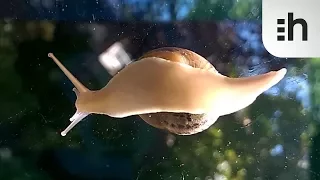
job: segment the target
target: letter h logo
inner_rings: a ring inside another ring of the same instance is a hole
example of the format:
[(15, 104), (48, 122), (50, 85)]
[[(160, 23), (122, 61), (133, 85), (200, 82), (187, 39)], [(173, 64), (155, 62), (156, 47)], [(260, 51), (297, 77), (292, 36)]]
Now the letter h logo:
[[(288, 24), (287, 28), (288, 32), (287, 33), (288, 37), (288, 41), (293, 41), (294, 33), (294, 27), (296, 24), (300, 24), (302, 27), (302, 39), (303, 41), (307, 41), (308, 37), (308, 27), (307, 22), (303, 19), (302, 18), (294, 19), (293, 14), (294, 13), (290, 12), (288, 14)], [(277, 36), (277, 40), (280, 41), (285, 41), (285, 19), (277, 19), (277, 25), (278, 23), (277, 30), (278, 34), (282, 34)]]

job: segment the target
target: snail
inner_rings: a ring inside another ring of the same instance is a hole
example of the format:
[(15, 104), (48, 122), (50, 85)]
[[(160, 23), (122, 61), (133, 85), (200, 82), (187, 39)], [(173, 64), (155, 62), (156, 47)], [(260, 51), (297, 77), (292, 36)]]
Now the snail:
[(76, 100), (75, 104), (76, 110), (75, 114), (70, 118), (71, 124), (60, 134), (64, 136), (78, 123), (90, 114), (102, 114), (116, 118), (122, 118), (135, 115), (139, 115), (145, 122), (154, 127), (165, 130), (180, 135), (191, 135), (204, 131), (214, 124), (219, 117), (236, 112), (252, 104), (258, 96), (279, 82), (285, 75), (287, 71), (285, 68), (259, 75), (247, 77), (233, 78), (228, 77), (221, 74), (215, 69), (213, 65), (200, 55), (190, 50), (174, 47), (165, 47), (152, 50), (144, 54), (136, 61), (129, 64), (112, 78), (107, 85), (99, 90), (90, 90), (77, 80), (52, 53), (47, 54), (58, 66), (74, 85), (73, 91), (76, 93)]

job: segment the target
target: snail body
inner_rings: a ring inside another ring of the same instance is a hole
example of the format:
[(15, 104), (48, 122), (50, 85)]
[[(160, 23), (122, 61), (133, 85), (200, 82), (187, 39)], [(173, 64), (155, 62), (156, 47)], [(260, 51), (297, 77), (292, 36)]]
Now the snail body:
[(199, 55), (189, 50), (179, 48), (170, 47), (166, 48), (161, 48), (148, 52), (136, 61), (128, 65), (111, 79), (106, 86), (99, 90), (93, 91), (88, 89), (77, 80), (59, 61), (51, 52), (49, 55), (72, 82), (75, 86), (74, 90), (77, 97), (75, 105), (77, 110), (75, 114), (69, 119), (73, 122), (60, 134), (64, 136), (80, 121), (90, 114), (103, 114), (117, 118), (121, 118), (134, 115), (138, 115), (147, 123), (157, 128), (164, 129), (176, 134), (187, 135), (198, 133), (208, 128), (221, 116), (235, 112), (248, 106), (262, 93), (280, 81), (286, 73), (285, 69), (251, 77), (239, 78), (231, 78), (221, 75), (209, 62)]

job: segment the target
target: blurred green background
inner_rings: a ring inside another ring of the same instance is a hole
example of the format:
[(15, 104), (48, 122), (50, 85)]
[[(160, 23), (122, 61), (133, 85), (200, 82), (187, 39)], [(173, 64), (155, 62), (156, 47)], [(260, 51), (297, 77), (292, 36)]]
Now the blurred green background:
[[(318, 130), (320, 87), (320, 59), (282, 59), (273, 56), (266, 51), (261, 41), (261, 0), (174, 0), (144, 0), (94, 1), (96, 8), (114, 8), (110, 13), (119, 20), (101, 21), (59, 21), (2, 19), (0, 25), (0, 84), (1, 88), (0, 139), (0, 179), (9, 180), (99, 180), (217, 180), (310, 180), (320, 179), (318, 160), (320, 148)], [(166, 46), (176, 46), (190, 49), (205, 57), (223, 74), (235, 77), (255, 75), (284, 67), (288, 68), (288, 73), (282, 81), (262, 95), (249, 107), (230, 115), (222, 117), (208, 130), (192, 136), (178, 136), (150, 127), (137, 116), (120, 119), (114, 119), (106, 116), (92, 115), (78, 125), (65, 137), (60, 136), (60, 132), (69, 124), (69, 118), (73, 115), (75, 96), (72, 91), (72, 85), (57, 67), (47, 56), (48, 52), (53, 52), (72, 73), (91, 89), (98, 89), (104, 86), (112, 77), (98, 61), (99, 55), (116, 42), (121, 42), (125, 50), (133, 60), (151, 49)], [(30, 1), (34, 8), (45, 6), (49, 8), (57, 4), (46, 1)], [(68, 8), (64, 3), (59, 9)]]

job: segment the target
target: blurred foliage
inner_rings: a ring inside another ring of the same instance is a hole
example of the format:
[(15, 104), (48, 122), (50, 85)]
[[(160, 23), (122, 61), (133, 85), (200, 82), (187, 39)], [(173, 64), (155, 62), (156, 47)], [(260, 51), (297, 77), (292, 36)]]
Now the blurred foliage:
[(260, 20), (262, 11), (261, 12), (262, 0), (194, 0), (190, 1), (178, 0), (168, 0), (154, 1), (150, 0), (138, 1), (133, 1), (129, 0), (125, 3), (121, 4), (123, 14), (122, 15), (123, 18), (131, 20), (168, 21), (179, 20), (192, 20), (199, 21), (214, 20), (237, 19), (237, 20), (242, 19), (248, 20), (249, 19), (256, 19)]
[(312, 141), (310, 153), (310, 158), (309, 158), (311, 166), (310, 171), (312, 172), (311, 175), (311, 179), (318, 179), (319, 177), (320, 166), (319, 165), (319, 137), (320, 139), (319, 132), (319, 119), (320, 115), (319, 113), (319, 109), (320, 83), (320, 73), (319, 71), (320, 67), (320, 63), (319, 58), (311, 58), (313, 59), (308, 59), (309, 68), (310, 70), (308, 74), (309, 79), (310, 83), (310, 90), (311, 88), (310, 94), (312, 106), (312, 116), (314, 127), (318, 128), (315, 134), (312, 139)]
[(47, 180), (51, 179), (51, 178), (47, 176), (45, 172), (42, 172), (37, 169), (33, 164), (34, 159), (30, 158), (11, 157), (11, 153), (10, 149), (7, 149), (4, 148), (0, 149), (1, 158), (0, 165), (0, 179), (21, 180)]
[(253, 19), (260, 19), (261, 17), (261, 11), (262, 1), (260, 0), (196, 0), (195, 2), (195, 6), (191, 12), (189, 16), (190, 19), (195, 20), (223, 20), (227, 18), (234, 19), (246, 19), (244, 20)]

